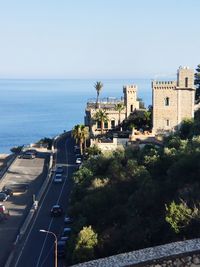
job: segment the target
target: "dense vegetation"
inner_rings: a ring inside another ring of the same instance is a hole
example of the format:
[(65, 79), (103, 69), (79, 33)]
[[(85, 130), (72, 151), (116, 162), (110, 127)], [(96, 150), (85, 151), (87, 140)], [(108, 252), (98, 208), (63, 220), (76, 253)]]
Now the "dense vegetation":
[[(164, 146), (147, 145), (142, 148), (134, 147), (128, 147), (123, 151), (115, 151), (114, 153), (105, 155), (98, 153), (97, 149), (90, 150), (93, 155), (95, 151), (95, 156), (90, 156), (80, 169), (74, 175), (74, 188), (71, 197), (71, 202), (70, 215), (75, 219), (74, 230), (71, 240), (68, 245), (68, 254), (67, 263), (73, 263), (133, 250), (183, 239), (200, 237), (200, 220), (199, 209), (200, 197), (199, 193), (200, 189), (200, 135), (200, 121), (197, 113), (196, 119), (184, 122), (178, 134), (167, 137), (164, 142)], [(80, 244), (80, 234), (85, 241)]]

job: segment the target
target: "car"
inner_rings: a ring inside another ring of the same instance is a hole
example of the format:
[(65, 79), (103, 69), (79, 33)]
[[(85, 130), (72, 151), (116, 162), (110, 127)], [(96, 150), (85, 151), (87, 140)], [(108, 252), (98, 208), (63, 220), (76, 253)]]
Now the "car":
[(9, 188), (4, 187), (4, 189), (2, 189), (2, 192), (8, 195), (9, 196), (13, 196), (13, 190)]
[(55, 206), (54, 204), (51, 210), (51, 216), (53, 217), (57, 217), (62, 216), (63, 212), (63, 210), (61, 206), (57, 204)]
[(57, 253), (58, 257), (64, 257), (65, 255), (65, 253), (66, 241), (60, 240), (57, 242)]
[(9, 191), (11, 192), (12, 190), (12, 194), (19, 193), (25, 193), (28, 189), (28, 184), (19, 184), (15, 183), (13, 184), (5, 185), (2, 190), (3, 192), (8, 190)]
[(67, 236), (61, 236), (60, 239), (62, 241), (66, 241), (70, 238)]
[(0, 201), (2, 201), (2, 202), (7, 200), (9, 196), (10, 195), (5, 194), (7, 193), (1, 192), (0, 193)]
[(54, 181), (53, 179), (54, 183), (62, 183), (63, 179), (62, 175), (58, 174), (57, 173), (54, 177)]
[(2, 204), (0, 204), (0, 214), (4, 214), (6, 209), (5, 210), (5, 206)]
[(64, 172), (63, 167), (64, 166), (58, 166), (56, 169), (56, 173), (61, 174)]
[(35, 157), (36, 156), (32, 153), (27, 152), (23, 153), (21, 156), (20, 154), (20, 158), (25, 159), (34, 159)]
[(70, 217), (66, 216), (64, 218), (64, 223), (66, 224), (74, 222), (73, 221)]
[(71, 228), (70, 227), (66, 227), (63, 229), (62, 236), (63, 237), (65, 237), (69, 235), (71, 231)]
[(77, 158), (76, 160), (76, 164), (81, 164), (82, 163), (82, 159), (81, 158)]

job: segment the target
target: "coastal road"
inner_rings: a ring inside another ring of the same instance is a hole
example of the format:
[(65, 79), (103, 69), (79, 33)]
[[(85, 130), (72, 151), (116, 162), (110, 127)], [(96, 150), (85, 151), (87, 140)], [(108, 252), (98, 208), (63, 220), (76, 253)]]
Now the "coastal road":
[[(27, 234), (22, 247), (21, 248), (18, 257), (15, 258), (15, 261), (12, 266), (17, 267), (46, 267), (44, 266), (53, 267), (54, 265), (54, 239), (52, 235), (44, 233), (39, 232), (40, 229), (43, 229), (54, 232), (59, 238), (64, 226), (63, 216), (55, 218), (50, 216), (50, 212), (51, 208), (54, 204), (60, 204), (63, 208), (66, 213), (69, 195), (71, 188), (71, 183), (70, 179), (75, 168), (74, 163), (74, 142), (71, 137), (70, 133), (68, 133), (57, 139), (56, 144), (57, 151), (55, 161), (56, 159), (56, 165), (61, 165), (65, 166), (64, 170), (64, 174), (65, 178), (62, 184), (54, 184), (52, 180), (42, 201), (28, 233)], [(63, 266), (63, 262), (60, 261), (58, 266)]]

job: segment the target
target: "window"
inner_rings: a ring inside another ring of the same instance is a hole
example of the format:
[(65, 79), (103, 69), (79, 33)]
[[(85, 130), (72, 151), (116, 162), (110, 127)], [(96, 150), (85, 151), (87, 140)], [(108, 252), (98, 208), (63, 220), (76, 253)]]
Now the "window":
[(111, 127), (112, 129), (115, 128), (115, 120), (111, 120)]
[(133, 112), (133, 105), (130, 106), (131, 112)]
[(185, 80), (185, 86), (187, 89), (188, 85), (188, 77), (186, 77)]
[(108, 127), (108, 122), (104, 122), (104, 128), (107, 129)]
[(170, 120), (168, 118), (166, 121), (166, 126), (170, 126)]
[(165, 100), (165, 106), (169, 106), (170, 100), (169, 102), (169, 97), (166, 97)]
[(101, 121), (97, 121), (97, 128), (101, 128)]

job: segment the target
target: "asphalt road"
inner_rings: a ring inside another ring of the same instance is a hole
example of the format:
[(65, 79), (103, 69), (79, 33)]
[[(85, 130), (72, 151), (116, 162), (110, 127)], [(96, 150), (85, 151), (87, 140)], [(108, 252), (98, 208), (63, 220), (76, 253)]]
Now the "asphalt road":
[[(57, 140), (56, 164), (65, 166), (64, 170), (64, 174), (65, 178), (62, 184), (54, 184), (52, 180), (41, 203), (37, 212), (37, 214), (25, 239), (18, 256), (12, 266), (17, 267), (42, 267), (46, 266), (49, 267), (54, 266), (54, 239), (52, 235), (44, 233), (39, 232), (40, 229), (48, 230), (53, 232), (59, 237), (63, 229), (64, 225), (64, 216), (55, 218), (50, 216), (50, 212), (51, 208), (54, 204), (60, 204), (63, 208), (66, 213), (67, 207), (70, 189), (71, 189), (71, 185), (70, 178), (75, 168), (74, 165), (74, 142), (71, 137), (69, 133)], [(59, 261), (57, 266), (63, 266), (63, 262)]]

